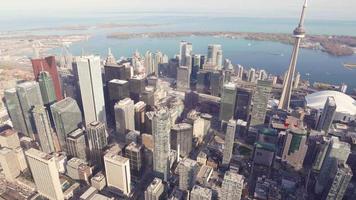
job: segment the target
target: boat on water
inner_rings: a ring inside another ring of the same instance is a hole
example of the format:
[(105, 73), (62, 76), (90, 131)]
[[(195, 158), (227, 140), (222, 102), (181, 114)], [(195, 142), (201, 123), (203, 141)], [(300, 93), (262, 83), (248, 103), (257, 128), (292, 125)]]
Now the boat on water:
[(349, 69), (356, 69), (356, 64), (344, 63), (343, 62), (343, 66)]

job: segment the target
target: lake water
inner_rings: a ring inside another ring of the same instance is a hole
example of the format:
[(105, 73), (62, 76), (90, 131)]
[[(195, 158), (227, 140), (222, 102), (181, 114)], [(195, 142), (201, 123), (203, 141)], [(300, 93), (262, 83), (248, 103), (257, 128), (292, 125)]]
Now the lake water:
[[(273, 42), (250, 41), (242, 39), (237, 40), (224, 38), (206, 37), (179, 37), (158, 39), (146, 38), (140, 38), (124, 40), (114, 39), (107, 39), (107, 35), (114, 32), (127, 32), (186, 31), (230, 31), (253, 32), (291, 33), (299, 19), (272, 19), (208, 16), (184, 16), (176, 14), (158, 13), (98, 13), (85, 16), (71, 16), (27, 19), (26, 23), (22, 17), (12, 19), (11, 23), (6, 23), (4, 18), (0, 19), (0, 31), (11, 31), (45, 27), (55, 27), (71, 25), (94, 25), (102, 23), (143, 24), (162, 24), (158, 26), (145, 28), (140, 27), (130, 28), (95, 29), (72, 31), (55, 31), (25, 32), (33, 34), (91, 34), (92, 36), (89, 40), (77, 43), (70, 47), (71, 54), (80, 55), (83, 48), (86, 53), (91, 53), (107, 56), (107, 48), (111, 48), (116, 58), (131, 56), (136, 49), (143, 54), (148, 50), (155, 51), (159, 50), (171, 57), (178, 53), (180, 40), (192, 41), (194, 53), (207, 54), (207, 44), (216, 43), (223, 45), (223, 54), (225, 58), (229, 58), (235, 64), (241, 64), (246, 67), (252, 67), (260, 69), (265, 69), (270, 73), (281, 74), (287, 70), (289, 63), (292, 46)], [(356, 56), (335, 57), (320, 51), (301, 49), (297, 70), (301, 73), (302, 78), (312, 81), (319, 81), (336, 84), (346, 83), (351, 88), (356, 88), (356, 70), (350, 70), (343, 67), (341, 63), (356, 63)], [(356, 36), (356, 21), (338, 21), (310, 20), (306, 19), (307, 34), (350, 35)], [(59, 49), (52, 52), (59, 53)]]

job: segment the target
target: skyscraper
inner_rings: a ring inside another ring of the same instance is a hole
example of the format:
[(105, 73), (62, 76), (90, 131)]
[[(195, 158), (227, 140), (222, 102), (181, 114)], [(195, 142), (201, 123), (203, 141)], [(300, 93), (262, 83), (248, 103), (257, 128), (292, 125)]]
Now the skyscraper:
[(234, 120), (230, 119), (227, 125), (225, 137), (225, 141), (223, 153), (223, 157), (222, 164), (227, 165), (229, 164), (232, 157), (234, 143), (235, 139), (235, 135), (237, 123), (236, 120)]
[(111, 101), (119, 101), (125, 98), (129, 97), (129, 91), (130, 93), (129, 85), (128, 81), (125, 80), (113, 79), (112, 80), (108, 82), (109, 93), (109, 97)]
[(36, 185), (36, 188), (39, 194), (51, 200), (60, 200), (64, 199), (62, 188), (59, 178), (59, 174), (56, 165), (55, 157), (32, 148), (25, 152), (34, 181)]
[(303, 168), (303, 165), (304, 159), (306, 155), (308, 147), (307, 142), (307, 134), (306, 130), (305, 130), (298, 128), (287, 129), (287, 134), (284, 143), (282, 158), (282, 161), (284, 161), (288, 164), (292, 166), (295, 170), (299, 170)]
[(334, 97), (330, 96), (328, 96), (326, 101), (322, 114), (318, 123), (317, 130), (319, 131), (323, 130), (327, 135), (333, 122), (336, 110), (336, 103)]
[(20, 167), (18, 162), (17, 159), (14, 159), (15, 155), (15, 154), (14, 150), (4, 147), (3, 146), (0, 150), (0, 163), (6, 180), (10, 182), (14, 182), (16, 177), (18, 177), (20, 174)]
[(155, 112), (153, 117), (152, 128), (152, 133), (154, 142), (153, 161), (153, 169), (157, 177), (161, 178), (165, 181), (167, 181), (170, 175), (170, 161), (169, 157), (170, 151), (170, 131), (171, 127), (170, 116), (169, 112), (166, 108), (162, 108)]
[(251, 115), (251, 120), (250, 125), (252, 126), (263, 125), (265, 120), (267, 109), (268, 101), (270, 97), (270, 94), (272, 90), (272, 82), (270, 81), (258, 80), (256, 90), (252, 98), (252, 103), (253, 105)]
[(108, 142), (107, 137), (107, 132), (105, 124), (100, 122), (91, 122), (87, 127), (87, 134), (89, 147), (90, 153), (90, 158), (92, 162), (93, 163), (97, 163), (99, 167), (100, 166), (102, 165), (102, 157), (103, 149), (107, 146)]
[(5, 103), (13, 125), (14, 129), (21, 133), (26, 134), (28, 134), (25, 120), (24, 116), (22, 112), (21, 105), (15, 88), (13, 88), (11, 89), (5, 90), (4, 94), (5, 98)]
[(134, 101), (129, 98), (125, 98), (117, 103), (114, 108), (116, 110), (115, 111), (116, 131), (119, 135), (124, 137), (126, 133), (127, 130), (135, 130), (134, 111)]
[(37, 105), (33, 108), (32, 112), (35, 123), (36, 131), (37, 134), (39, 139), (41, 148), (43, 152), (48, 153), (50, 153), (55, 152), (55, 148), (53, 138), (53, 133), (50, 122), (49, 118), (48, 113), (45, 107), (41, 105)]
[(138, 183), (139, 181), (142, 177), (142, 170), (144, 165), (143, 160), (143, 146), (138, 144), (134, 142), (131, 142), (130, 144), (125, 147), (125, 157), (129, 159), (130, 161), (131, 180), (135, 183)]
[(228, 84), (224, 84), (223, 89), (220, 106), (219, 120), (229, 121), (229, 120), (233, 118), (234, 114), (235, 105), (236, 99), (236, 85), (233, 83), (226, 83)]
[(190, 87), (190, 75), (189, 68), (185, 66), (180, 66), (177, 70), (177, 90), (181, 91), (185, 91), (189, 89)]
[(223, 76), (221, 72), (222, 71), (215, 71), (210, 74), (210, 83), (211, 91), (211, 95), (216, 96), (220, 96), (221, 92), (221, 88), (223, 81)]
[(147, 188), (144, 193), (145, 197), (145, 200), (160, 200), (162, 195), (164, 191), (164, 186), (161, 179), (157, 178), (154, 178), (154, 179)]
[(208, 63), (212, 64), (215, 68), (216, 70), (221, 62), (222, 65), (222, 54), (221, 45), (217, 44), (210, 44), (209, 46), (208, 44), (208, 48), (207, 63)]
[(192, 44), (186, 41), (181, 41), (180, 44), (180, 60), (179, 65), (182, 66), (187, 66), (189, 70), (191, 70), (191, 66), (189, 66), (189, 62), (191, 65), (191, 61), (188, 60), (192, 58), (192, 48), (193, 50)]
[(142, 93), (144, 92), (146, 85), (145, 81), (146, 81), (144, 77), (142, 76), (133, 76), (133, 77), (129, 79), (129, 84), (130, 96), (134, 95), (138, 96)]
[(128, 196), (131, 192), (131, 183), (130, 164), (129, 159), (121, 156), (120, 155), (116, 155), (109, 152), (109, 153), (105, 154), (104, 159), (106, 176), (107, 182), (107, 186), (114, 191), (121, 192), (125, 195)]
[(283, 84), (283, 87), (281, 96), (278, 107), (279, 109), (288, 110), (291, 98), (296, 67), (299, 51), (300, 45), (302, 40), (305, 36), (304, 21), (305, 13), (307, 6), (307, 0), (305, 0), (300, 20), (298, 27), (294, 30), (293, 35), (295, 39), (295, 41), (291, 59), (289, 68)]
[(0, 132), (0, 146), (2, 147), (6, 147), (12, 149), (16, 149), (14, 148), (20, 147), (20, 141), (18, 135), (18, 133), (12, 129), (8, 128), (10, 129), (6, 129)]
[(51, 106), (51, 110), (53, 117), (55, 128), (60, 145), (63, 151), (66, 149), (66, 139), (68, 134), (77, 129), (81, 126), (82, 122), (82, 116), (81, 112), (77, 103), (74, 99), (68, 97), (56, 103)]
[(171, 147), (179, 153), (179, 156), (186, 157), (188, 157), (191, 151), (192, 151), (193, 131), (193, 126), (189, 124), (185, 123), (179, 123), (181, 124), (176, 124), (172, 127), (171, 132)]
[(45, 71), (49, 73), (51, 78), (52, 78), (55, 91), (56, 99), (58, 101), (62, 100), (63, 99), (61, 85), (59, 79), (59, 75), (57, 69), (56, 61), (54, 56), (49, 56), (49, 57), (37, 59), (33, 59), (31, 60), (34, 74), (36, 80), (38, 80), (40, 75), (41, 70), (42, 71)]
[(252, 90), (239, 87), (237, 88), (236, 99), (236, 103), (234, 115), (234, 119), (240, 119), (246, 121), (248, 121), (250, 116), (251, 109), (251, 105), (253, 92)]
[(211, 189), (202, 187), (198, 185), (194, 185), (194, 186), (191, 191), (190, 196), (190, 200), (212, 200), (212, 191)]
[(179, 189), (183, 191), (191, 189), (195, 183), (197, 172), (199, 168), (199, 167), (196, 161), (188, 158), (186, 158), (182, 160), (181, 161), (178, 165), (179, 179)]
[(331, 146), (330, 144), (327, 152), (319, 174), (317, 178), (317, 181), (315, 185), (315, 193), (320, 194), (321, 194), (326, 192), (326, 188), (331, 179), (333, 179), (333, 174), (329, 172), (331, 172), (336, 169), (336, 166), (342, 164), (346, 164), (346, 162), (351, 152), (350, 145), (349, 143), (338, 141), (340, 140), (336, 137), (332, 137), (331, 140)]
[(140, 131), (142, 134), (144, 131), (145, 118), (146, 106), (146, 102), (145, 104), (142, 100), (134, 105), (135, 113), (135, 130)]
[(222, 184), (221, 192), (219, 197), (221, 198), (219, 199), (230, 200), (240, 200), (241, 198), (242, 192), (244, 185), (244, 178), (243, 176), (238, 174), (235, 172), (231, 171), (227, 171), (224, 176), (224, 178)]
[(333, 172), (333, 179), (329, 189), (328, 192), (326, 199), (335, 200), (342, 200), (353, 175), (351, 168), (347, 164), (341, 163), (335, 163), (335, 168), (336, 168)]
[(32, 138), (34, 138), (35, 125), (33, 121), (31, 110), (36, 105), (43, 105), (43, 103), (39, 86), (40, 85), (36, 82), (33, 81), (29, 82), (25, 82), (17, 85), (16, 87), (17, 93), (19, 100), (26, 124), (27, 130), (26, 135)]
[(72, 63), (76, 73), (79, 83), (83, 109), (85, 125), (94, 121), (106, 122), (105, 104), (104, 100), (103, 87), (103, 83), (101, 74), (100, 57), (96, 56), (88, 56), (84, 57), (77, 57), (75, 63)]
[(117, 79), (122, 80), (126, 80), (125, 69), (126, 68), (122, 65), (119, 65), (115, 63), (106, 63), (104, 67), (105, 77), (105, 82), (107, 83), (111, 81), (112, 80)]
[(78, 129), (68, 134), (66, 141), (67, 145), (67, 151), (68, 155), (79, 158), (85, 161), (86, 159), (87, 161), (86, 152), (86, 145), (84, 132), (82, 129)]
[(40, 89), (42, 97), (43, 103), (46, 105), (50, 104), (56, 101), (56, 96), (54, 87), (53, 80), (49, 72), (45, 71), (41, 71), (39, 74), (38, 79)]

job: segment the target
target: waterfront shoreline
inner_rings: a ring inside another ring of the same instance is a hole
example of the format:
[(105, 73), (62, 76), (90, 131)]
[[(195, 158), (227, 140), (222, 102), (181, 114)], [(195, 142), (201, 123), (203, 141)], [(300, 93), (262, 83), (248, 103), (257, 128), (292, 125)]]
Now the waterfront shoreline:
[[(220, 37), (232, 39), (243, 39), (257, 41), (268, 41), (277, 42), (290, 45), (294, 44), (294, 38), (290, 34), (278, 33), (263, 33), (241, 32), (203, 32), (200, 31), (196, 32), (154, 32), (134, 33), (122, 32), (112, 33), (106, 36), (110, 39), (122, 39), (149, 38), (162, 38), (185, 37), (197, 36), (216, 37)], [(318, 35), (308, 35), (303, 41), (301, 47), (308, 49), (320, 50), (329, 54), (333, 56), (350, 56), (356, 53), (356, 37), (352, 36), (340, 36)]]

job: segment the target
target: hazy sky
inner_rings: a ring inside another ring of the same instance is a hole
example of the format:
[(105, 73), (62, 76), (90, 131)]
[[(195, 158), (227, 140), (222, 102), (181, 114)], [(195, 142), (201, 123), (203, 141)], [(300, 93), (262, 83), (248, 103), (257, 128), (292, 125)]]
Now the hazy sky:
[[(304, 0), (0, 0), (0, 12), (12, 16), (38, 13), (39, 11), (54, 15), (62, 15), (76, 11), (85, 12), (96, 10), (100, 12), (109, 11), (125, 12), (138, 11), (171, 12), (198, 12), (209, 13), (212, 15), (218, 15), (218, 13), (229, 15), (233, 15), (247, 17), (296, 17), (299, 13)], [(311, 18), (324, 19), (322, 18), (333, 19), (347, 19), (356, 20), (356, 16), (354, 13), (356, 9), (356, 0), (310, 0), (309, 4), (308, 15)]]

